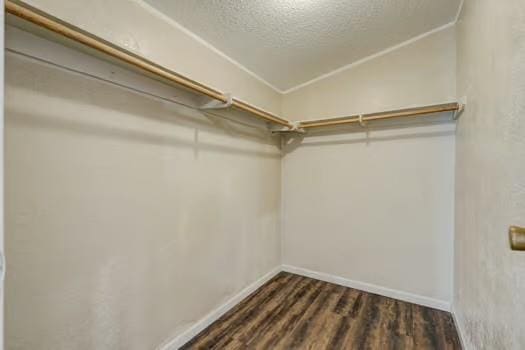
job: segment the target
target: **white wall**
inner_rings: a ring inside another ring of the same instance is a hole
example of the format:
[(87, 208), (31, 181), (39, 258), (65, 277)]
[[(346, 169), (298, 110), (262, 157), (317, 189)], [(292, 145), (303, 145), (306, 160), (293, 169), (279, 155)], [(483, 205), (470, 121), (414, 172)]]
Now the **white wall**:
[(455, 277), (454, 309), (467, 346), (471, 349), (525, 349), (525, 344), (525, 253), (511, 251), (508, 242), (508, 226), (513, 225), (525, 226), (525, 3), (521, 0), (498, 1), (482, 0), (466, 0), (457, 28), (458, 62), (458, 95), (468, 97), (467, 107), (459, 122), (457, 131)]
[[(348, 279), (363, 287), (441, 308), (447, 308), (452, 298), (453, 220), (454, 192), (454, 125), (449, 123), (415, 125), (396, 122), (396, 126), (371, 124), (368, 132), (358, 129), (340, 133), (309, 134), (303, 139), (290, 140), (283, 161), (283, 260), (284, 264)], [(408, 105), (445, 102), (455, 95), (455, 44), (453, 31), (449, 28), (400, 49), (295, 92), (293, 98), (305, 103), (284, 100), (289, 115), (313, 118), (325, 115), (328, 108), (337, 116), (361, 111), (379, 111)], [(435, 123), (451, 116), (446, 115), (429, 119)]]
[(241, 99), (274, 113), (281, 114), (281, 94), (248, 73), (240, 67), (190, 35), (174, 22), (141, 0), (93, 0), (87, 1), (41, 0), (28, 0), (24, 2), (94, 34), (116, 45), (123, 47), (166, 67), (199, 82), (207, 84), (223, 92), (228, 92)]
[(294, 120), (312, 119), (382, 111), (420, 105), (437, 104), (455, 100), (455, 35), (454, 28), (449, 26), (405, 46), (363, 63), (285, 95), (283, 101), (283, 115)]
[[(107, 84), (7, 52), (6, 141), (6, 244), (9, 266), (6, 295), (7, 349), (152, 349), (182, 333), (235, 294), (280, 264), (280, 150), (267, 133)], [(101, 77), (123, 82), (168, 97), (182, 93), (82, 54), (8, 27), (7, 46), (34, 56), (44, 55), (53, 62), (82, 68)]]
[[(524, 101), (523, 96), (523, 4), (517, 0), (499, 7), (495, 2), (466, 0), (458, 28), (458, 81), (456, 94), (456, 28), (449, 27), (399, 49), (283, 96), (283, 114), (296, 120), (370, 112), (450, 101), (467, 94), (469, 106), (460, 120), (457, 135), (457, 171), (454, 179), (455, 126), (438, 116), (428, 124), (395, 123), (372, 125), (367, 132), (357, 128), (348, 133), (327, 132), (289, 140), (282, 163), (275, 141), (259, 131), (124, 90), (8, 53), (6, 165), (7, 249), (10, 270), (7, 285), (7, 348), (61, 348), (134, 349), (152, 348), (184, 332), (213, 309), (280, 264), (281, 237), (284, 264), (337, 277), (365, 288), (445, 309), (454, 296), (455, 310), (468, 346), (475, 348), (521, 349), (525, 343), (520, 297), (525, 287), (522, 255), (509, 251), (506, 233), (509, 224), (524, 225), (523, 168)], [(90, 5), (56, 0), (33, 0), (29, 3), (177, 71), (279, 114), (282, 96), (192, 38), (140, 1), (91, 1)], [(171, 98), (173, 90), (99, 61), (10, 29), (8, 45), (112, 79), (123, 79)], [(454, 181), (456, 185), (456, 247), (453, 289)], [(283, 236), (279, 236), (281, 208)]]

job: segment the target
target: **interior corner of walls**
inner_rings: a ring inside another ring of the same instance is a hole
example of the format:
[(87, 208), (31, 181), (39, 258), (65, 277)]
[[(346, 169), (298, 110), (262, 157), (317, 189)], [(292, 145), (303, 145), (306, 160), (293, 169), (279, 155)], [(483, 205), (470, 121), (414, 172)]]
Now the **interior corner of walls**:
[(281, 136), (281, 157), (280, 162), (281, 162), (280, 185), (280, 198), (279, 233), (280, 235), (279, 240), (279, 244), (280, 252), (279, 250), (280, 265), (279, 267), (282, 271), (282, 267), (284, 263), (285, 247), (285, 236), (286, 224), (285, 217), (286, 213), (285, 208), (285, 199), (284, 195), (285, 191), (284, 187), (285, 185), (284, 177), (285, 167), (284, 147), (283, 136)]
[(450, 311), (452, 315), (453, 319), (460, 341), (463, 350), (470, 350), (470, 346), (468, 345), (466, 336), (466, 332), (464, 328), (464, 325), (462, 313), (458, 310), (457, 304), (453, 302), (451, 306), (451, 310)]

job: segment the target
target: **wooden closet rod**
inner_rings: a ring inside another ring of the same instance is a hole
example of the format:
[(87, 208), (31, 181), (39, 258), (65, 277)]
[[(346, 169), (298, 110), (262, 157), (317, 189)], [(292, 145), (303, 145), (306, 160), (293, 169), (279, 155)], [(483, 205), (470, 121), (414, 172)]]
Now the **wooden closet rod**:
[[(150, 61), (111, 44), (99, 37), (89, 34), (70, 24), (59, 20), (48, 14), (32, 8), (26, 5), (20, 5), (9, 0), (5, 0), (5, 6), (6, 12), (20, 18), (88, 47), (158, 77), (181, 86), (185, 88), (204, 95), (215, 100), (223, 102), (228, 102), (228, 97), (222, 93), (209, 87), (169, 70)], [(292, 123), (287, 120), (253, 106), (237, 99), (233, 98), (231, 106), (239, 110), (250, 113), (259, 118), (282, 126), (292, 127)]]
[(450, 103), (405, 109), (396, 110), (378, 113), (374, 113), (334, 118), (330, 118), (315, 120), (301, 121), (298, 126), (299, 128), (308, 129), (332, 126), (337, 126), (358, 123), (364, 123), (368, 121), (381, 120), (402, 117), (412, 117), (435, 114), (445, 112), (457, 112), (461, 110), (462, 105), (456, 102)]

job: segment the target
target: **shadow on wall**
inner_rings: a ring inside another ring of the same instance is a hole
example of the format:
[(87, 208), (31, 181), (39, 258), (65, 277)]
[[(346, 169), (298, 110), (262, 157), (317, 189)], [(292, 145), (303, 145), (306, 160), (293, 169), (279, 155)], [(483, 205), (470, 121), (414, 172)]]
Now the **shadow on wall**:
[[(329, 146), (334, 145), (357, 144), (363, 143), (368, 144), (379, 142), (435, 137), (451, 136), (455, 134), (455, 124), (451, 117), (451, 113), (442, 113), (427, 117), (423, 120), (415, 120), (411, 117), (401, 118), (394, 120), (375, 121), (369, 124), (364, 128), (358, 125), (353, 125), (334, 127), (328, 127), (320, 129), (311, 130), (304, 134), (293, 134), (283, 137), (283, 154), (288, 154), (300, 147)], [(322, 136), (322, 139), (317, 137)]]
[[(240, 155), (274, 158), (280, 158), (279, 150), (261, 150), (261, 146), (279, 146), (278, 138), (270, 134), (258, 120), (246, 119), (242, 113), (236, 111), (206, 112), (197, 110), (192, 105), (171, 100), (156, 98), (122, 87), (113, 86), (108, 83), (89, 78), (38, 62), (11, 54), (7, 54), (7, 64), (13, 68), (6, 72), (6, 79), (9, 86), (8, 95), (11, 89), (23, 89), (35, 95), (31, 106), (21, 101), (10, 104), (5, 117), (8, 123), (100, 137), (115, 138), (135, 142), (193, 148), (198, 156), (198, 151), (207, 151), (228, 153)], [(62, 104), (75, 105), (78, 109), (78, 113), (85, 116), (76, 118), (65, 111)], [(233, 137), (241, 143), (227, 142), (225, 138)], [(148, 80), (148, 84), (164, 84)], [(216, 142), (202, 141), (206, 138)]]

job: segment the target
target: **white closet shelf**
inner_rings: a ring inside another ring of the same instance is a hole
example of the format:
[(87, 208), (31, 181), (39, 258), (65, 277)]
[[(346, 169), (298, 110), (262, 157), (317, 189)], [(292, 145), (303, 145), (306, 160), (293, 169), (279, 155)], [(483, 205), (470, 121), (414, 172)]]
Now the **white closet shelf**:
[[(282, 132), (303, 132), (308, 129), (342, 126), (355, 123), (363, 125), (368, 121), (406, 117), (415, 117), (447, 112), (454, 112), (454, 119), (464, 106), (456, 102), (427, 106), (350, 116), (293, 122), (263, 110), (182, 75), (129, 51), (124, 49), (68, 23), (19, 1), (15, 2), (7, 0), (5, 4), (6, 13), (31, 24), (30, 26), (24, 25), (24, 29), (42, 34), (43, 29), (45, 34), (52, 33), (54, 39), (72, 44), (76, 48), (87, 51), (91, 54), (105, 58), (142, 73), (147, 76), (167, 83), (176, 85), (219, 102), (219, 108), (230, 107), (245, 112), (274, 126), (270, 129)], [(275, 126), (282, 128), (276, 130)]]

